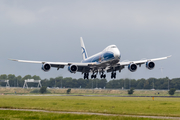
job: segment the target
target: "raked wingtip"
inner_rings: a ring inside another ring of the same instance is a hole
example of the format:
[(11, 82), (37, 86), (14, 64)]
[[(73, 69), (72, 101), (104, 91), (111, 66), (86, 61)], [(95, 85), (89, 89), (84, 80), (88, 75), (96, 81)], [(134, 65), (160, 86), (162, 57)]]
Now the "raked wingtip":
[(13, 61), (17, 61), (18, 60), (9, 58), (9, 60)]
[(171, 55), (169, 56), (166, 57), (169, 58), (173, 56)]

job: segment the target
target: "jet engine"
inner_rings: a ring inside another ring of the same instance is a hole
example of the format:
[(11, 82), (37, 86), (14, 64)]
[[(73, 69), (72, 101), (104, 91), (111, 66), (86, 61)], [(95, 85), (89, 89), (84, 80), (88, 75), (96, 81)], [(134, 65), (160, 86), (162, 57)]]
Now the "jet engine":
[(133, 63), (132, 63), (128, 65), (128, 68), (131, 72), (135, 72), (137, 69), (137, 65)]
[(155, 67), (155, 63), (151, 61), (147, 61), (149, 62), (146, 62), (146, 68), (150, 70), (154, 68)]
[(44, 63), (42, 66), (42, 70), (46, 72), (50, 70), (51, 69), (51, 65), (47, 63)]
[(68, 71), (72, 73), (76, 73), (78, 69), (78, 66), (74, 65), (70, 65), (68, 68)]

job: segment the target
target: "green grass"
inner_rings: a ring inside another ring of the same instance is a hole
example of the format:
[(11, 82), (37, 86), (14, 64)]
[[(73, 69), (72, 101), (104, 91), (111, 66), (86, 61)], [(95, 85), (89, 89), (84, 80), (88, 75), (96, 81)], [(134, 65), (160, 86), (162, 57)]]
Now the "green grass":
[(69, 111), (90, 112), (104, 113), (117, 114), (122, 114), (141, 115), (147, 115), (166, 116), (179, 116), (180, 118), (180, 98), (157, 98), (153, 101), (151, 97), (141, 98), (143, 97), (92, 97), (70, 96), (14, 96), (6, 95), (2, 96), (1, 94), (0, 99), (0, 107), (3, 108), (11, 108), (38, 109), (42, 110), (63, 111)]
[(0, 112), (0, 120), (10, 120), (8, 119), (17, 120), (33, 120), (31, 119), (36, 120), (36, 119), (41, 120), (75, 120), (73, 119), (78, 120), (85, 120), (83, 119), (88, 120), (157, 120), (159, 119), (145, 118), (128, 117), (116, 116), (108, 116), (92, 115), (83, 115), (67, 114), (51, 113), (37, 112), (21, 111), (2, 110)]

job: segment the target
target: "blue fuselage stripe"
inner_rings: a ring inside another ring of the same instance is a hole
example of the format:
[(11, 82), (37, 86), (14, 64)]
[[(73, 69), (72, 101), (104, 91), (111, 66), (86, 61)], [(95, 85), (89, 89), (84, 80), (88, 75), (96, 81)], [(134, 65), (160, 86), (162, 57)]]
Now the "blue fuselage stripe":
[(93, 57), (82, 61), (83, 63), (94, 62), (100, 63), (101, 62), (111, 60), (115, 58), (113, 52), (108, 52), (110, 51), (103, 53), (99, 55)]

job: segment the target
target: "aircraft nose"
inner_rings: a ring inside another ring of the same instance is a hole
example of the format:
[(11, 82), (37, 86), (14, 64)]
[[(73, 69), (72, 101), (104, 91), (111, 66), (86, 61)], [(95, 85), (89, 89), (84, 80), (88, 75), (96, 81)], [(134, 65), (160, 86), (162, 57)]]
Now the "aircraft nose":
[(114, 53), (114, 57), (117, 58), (121, 59), (120, 58), (120, 54), (119, 50), (116, 50)]

